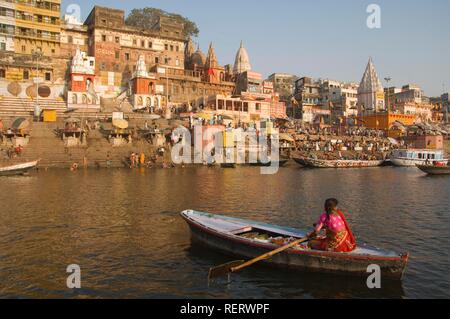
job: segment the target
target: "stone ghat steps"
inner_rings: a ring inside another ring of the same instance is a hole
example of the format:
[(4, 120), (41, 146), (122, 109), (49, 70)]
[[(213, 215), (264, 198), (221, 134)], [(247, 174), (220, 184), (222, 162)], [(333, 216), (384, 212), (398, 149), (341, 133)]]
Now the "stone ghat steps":
[(124, 167), (131, 152), (143, 152), (148, 156), (154, 153), (154, 148), (144, 141), (137, 141), (131, 145), (126, 145), (122, 147), (112, 147), (105, 138), (99, 138), (87, 139), (88, 146), (82, 147), (73, 147), (67, 148), (62, 140), (56, 137), (51, 138), (45, 137), (39, 138), (35, 137), (30, 139), (30, 143), (25, 147), (23, 152), (20, 157), (20, 161), (29, 161), (41, 159), (39, 167), (70, 167), (74, 162), (81, 166), (87, 161), (87, 165), (91, 167)]
[[(32, 116), (34, 112), (35, 100), (31, 99), (24, 98), (6, 97), (0, 97), (0, 116), (13, 116), (17, 117), (22, 116)], [(42, 109), (51, 109), (56, 110), (58, 116), (62, 116), (67, 109), (66, 102), (58, 99), (39, 99), (39, 104)]]

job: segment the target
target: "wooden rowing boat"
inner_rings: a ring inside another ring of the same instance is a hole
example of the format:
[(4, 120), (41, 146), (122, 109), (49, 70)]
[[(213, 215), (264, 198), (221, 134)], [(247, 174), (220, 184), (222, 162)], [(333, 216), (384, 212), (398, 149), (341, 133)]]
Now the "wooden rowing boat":
[(221, 163), (220, 166), (222, 168), (236, 168), (236, 164), (234, 163)]
[(384, 162), (384, 160), (325, 160), (308, 158), (304, 158), (303, 160), (305, 164), (304, 166), (316, 168), (357, 168), (376, 167), (381, 166)]
[[(296, 229), (240, 219), (189, 210), (181, 212), (182, 218), (186, 221), (191, 230), (193, 238), (210, 247), (226, 253), (250, 259), (278, 248), (283, 240), (287, 238), (292, 238), (296, 239), (305, 237), (306, 232)], [(359, 244), (358, 248), (352, 252), (345, 253), (311, 250), (305, 244), (290, 249), (264, 261), (268, 265), (278, 266), (302, 270), (360, 276), (368, 276), (367, 267), (374, 264), (380, 267), (382, 278), (401, 279), (404, 273), (408, 259), (408, 253), (401, 254), (368, 246), (364, 244)]]
[(441, 166), (421, 165), (417, 165), (418, 168), (424, 172), (430, 175), (450, 175), (450, 166)]
[(300, 165), (304, 167), (307, 166), (307, 162), (304, 160), (307, 158), (301, 157), (294, 157), (293, 160)]
[(36, 167), (39, 161), (37, 160), (35, 161), (18, 164), (2, 167), (0, 167), (0, 176), (15, 175), (19, 175), (24, 174), (30, 170)]
[(255, 163), (250, 163), (250, 166), (264, 167), (268, 167), (272, 166), (277, 167), (275, 166), (282, 167), (290, 160), (288, 159), (281, 159), (277, 161), (270, 161), (267, 163), (263, 163), (259, 161)]

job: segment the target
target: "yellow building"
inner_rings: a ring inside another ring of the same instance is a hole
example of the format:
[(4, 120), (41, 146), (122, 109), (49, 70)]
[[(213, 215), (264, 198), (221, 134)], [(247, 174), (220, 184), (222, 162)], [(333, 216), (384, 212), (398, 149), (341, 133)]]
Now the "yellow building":
[[(5, 79), (11, 81), (30, 81), (35, 77), (39, 77), (46, 81), (52, 81), (54, 78), (54, 69), (51, 63), (52, 59), (60, 56), (60, 43), (61, 23), (60, 19), (61, 5), (61, 0), (14, 0), (8, 1), (0, 0), (0, 50), (4, 54), (2, 62), (0, 64), (0, 79)], [(37, 62), (35, 55), (33, 54), (38, 52), (43, 54)], [(36, 69), (39, 63), (39, 71), (37, 74)]]
[(384, 113), (372, 114), (358, 117), (358, 123), (369, 129), (376, 129), (385, 131), (391, 137), (390, 131), (395, 130), (394, 123), (398, 122), (406, 126), (413, 125), (416, 119), (415, 115), (408, 114), (404, 114), (389, 112), (382, 112)]
[(15, 14), (15, 21), (14, 44), (15, 53), (26, 54), (32, 54), (35, 52), (41, 52), (47, 56), (58, 56), (60, 47), (60, 20), (61, 0), (48, 0), (44, 1), (26, 0), (16, 1), (14, 8)]

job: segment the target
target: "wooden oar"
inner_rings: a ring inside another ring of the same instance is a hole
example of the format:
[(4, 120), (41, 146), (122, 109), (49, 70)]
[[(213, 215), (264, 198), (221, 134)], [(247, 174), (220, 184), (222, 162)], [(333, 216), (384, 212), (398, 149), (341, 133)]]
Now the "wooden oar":
[(234, 261), (214, 267), (209, 269), (209, 277), (208, 275), (209, 280), (232, 273), (237, 272), (258, 262), (259, 261), (267, 259), (275, 255), (288, 249), (310, 240), (310, 237), (305, 237), (300, 239), (299, 239), (292, 242), (287, 245), (278, 248), (274, 250), (259, 256), (246, 262), (243, 260), (238, 260)]

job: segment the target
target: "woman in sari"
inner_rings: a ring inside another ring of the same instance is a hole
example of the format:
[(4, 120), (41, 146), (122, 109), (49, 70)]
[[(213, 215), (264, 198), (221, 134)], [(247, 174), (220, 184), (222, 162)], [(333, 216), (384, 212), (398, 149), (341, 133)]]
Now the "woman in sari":
[[(342, 211), (337, 208), (338, 202), (335, 198), (327, 199), (325, 203), (325, 213), (322, 214), (315, 226), (315, 230), (308, 237), (313, 238), (309, 243), (309, 247), (316, 250), (340, 252), (348, 252), (353, 251), (356, 247), (356, 240), (348, 224)], [(322, 229), (326, 229), (326, 237), (317, 237)]]

